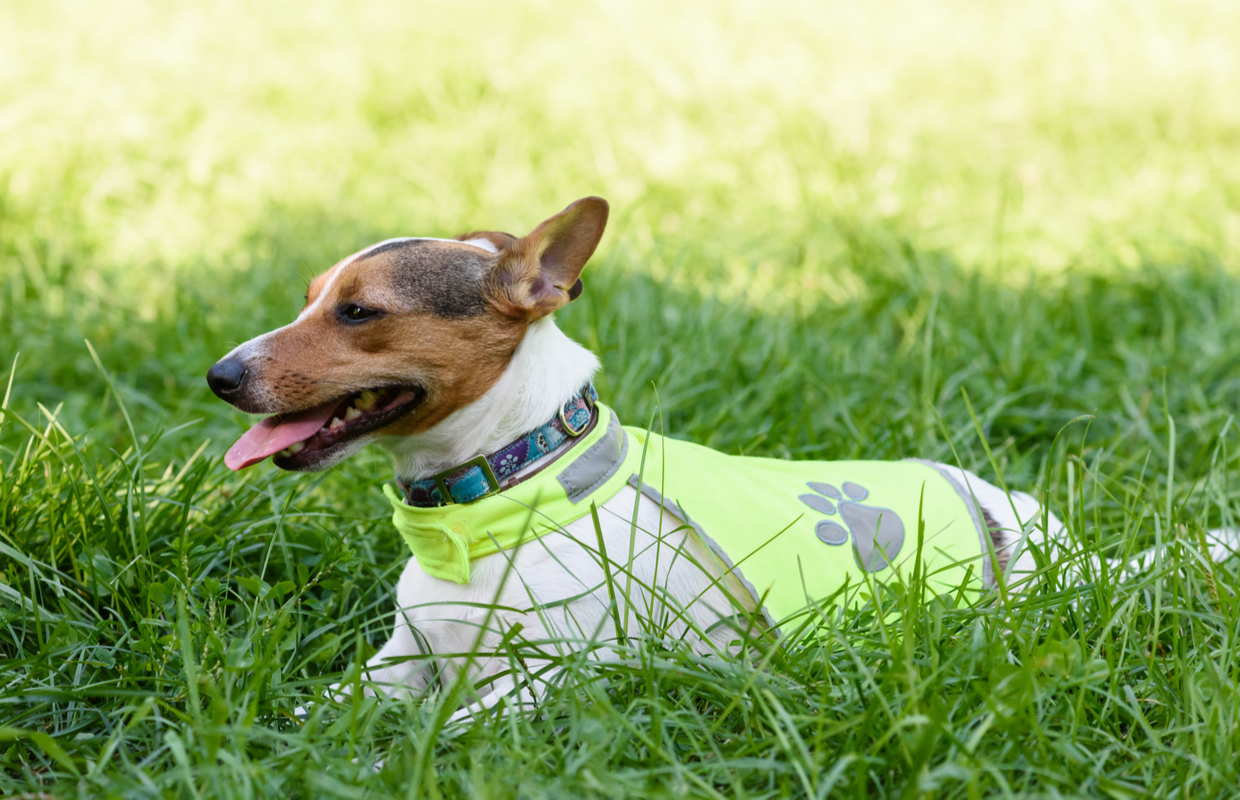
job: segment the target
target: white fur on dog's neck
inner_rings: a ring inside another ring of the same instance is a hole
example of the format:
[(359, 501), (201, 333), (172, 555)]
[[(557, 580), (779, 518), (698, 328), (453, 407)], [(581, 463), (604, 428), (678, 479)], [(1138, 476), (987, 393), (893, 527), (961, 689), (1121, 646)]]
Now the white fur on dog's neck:
[(600, 365), (595, 355), (566, 336), (549, 316), (530, 325), (507, 368), (493, 387), (477, 401), (456, 411), (430, 430), (410, 436), (381, 438), (375, 442), (391, 456), (397, 475), (406, 481), (425, 478), (480, 454), (492, 453), (548, 421), (566, 401), (592, 377)]

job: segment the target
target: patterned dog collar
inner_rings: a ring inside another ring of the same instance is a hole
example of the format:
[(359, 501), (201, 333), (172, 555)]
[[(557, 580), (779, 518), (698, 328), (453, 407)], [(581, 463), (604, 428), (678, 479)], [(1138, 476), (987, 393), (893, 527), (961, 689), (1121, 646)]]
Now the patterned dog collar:
[(598, 394), (592, 383), (588, 383), (559, 409), (557, 415), (543, 425), (494, 453), (478, 456), (425, 479), (406, 481), (397, 476), (396, 481), (401, 488), (409, 505), (420, 507), (435, 507), (457, 503), (468, 503), (501, 492), (504, 480), (552, 452), (567, 440), (576, 438), (585, 432), (593, 420)]

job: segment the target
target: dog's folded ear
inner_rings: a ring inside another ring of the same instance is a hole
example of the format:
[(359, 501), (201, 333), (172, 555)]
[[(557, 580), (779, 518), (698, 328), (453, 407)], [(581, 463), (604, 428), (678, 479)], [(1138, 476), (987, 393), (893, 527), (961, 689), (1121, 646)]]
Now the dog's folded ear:
[(546, 316), (579, 296), (583, 289), (580, 274), (599, 243), (608, 218), (609, 206), (601, 197), (587, 197), (574, 202), (561, 212), (538, 225), (533, 232), (509, 245), (498, 254), (498, 263), (486, 280), (487, 297), (502, 312), (511, 317), (532, 320)]

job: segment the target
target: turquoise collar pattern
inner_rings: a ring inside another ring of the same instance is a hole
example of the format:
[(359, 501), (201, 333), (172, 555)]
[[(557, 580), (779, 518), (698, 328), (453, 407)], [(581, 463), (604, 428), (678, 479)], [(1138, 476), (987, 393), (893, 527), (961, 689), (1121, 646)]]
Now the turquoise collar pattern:
[(406, 481), (397, 476), (396, 481), (402, 490), (408, 505), (420, 507), (433, 507), (472, 502), (497, 493), (504, 488), (501, 482), (552, 452), (569, 439), (574, 439), (586, 432), (594, 418), (598, 394), (592, 382), (587, 384), (562, 406), (555, 417), (536, 429), (492, 454), (478, 456), (425, 479)]

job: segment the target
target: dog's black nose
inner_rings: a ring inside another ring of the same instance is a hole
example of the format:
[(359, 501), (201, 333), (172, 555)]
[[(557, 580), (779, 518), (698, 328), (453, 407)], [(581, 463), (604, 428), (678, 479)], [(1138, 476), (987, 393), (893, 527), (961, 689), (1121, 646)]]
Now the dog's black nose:
[(246, 369), (239, 359), (227, 358), (216, 363), (207, 374), (207, 381), (211, 389), (219, 398), (226, 399), (238, 390), (246, 373)]

